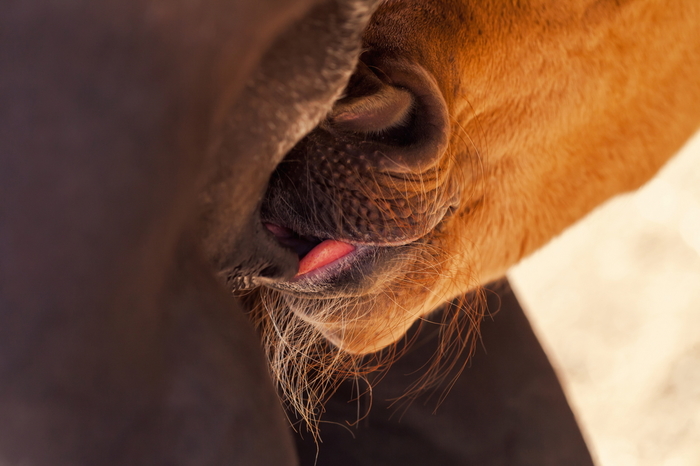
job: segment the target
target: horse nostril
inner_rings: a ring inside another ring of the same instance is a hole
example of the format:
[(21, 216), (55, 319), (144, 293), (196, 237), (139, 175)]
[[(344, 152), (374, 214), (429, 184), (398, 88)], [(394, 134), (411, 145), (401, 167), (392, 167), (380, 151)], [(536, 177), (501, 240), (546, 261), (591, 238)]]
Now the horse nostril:
[(423, 67), (397, 62), (385, 62), (369, 65), (360, 61), (345, 91), (344, 97), (337, 101), (333, 109), (320, 128), (351, 145), (357, 145), (359, 150), (367, 156), (369, 162), (378, 170), (397, 173), (415, 173), (430, 169), (439, 161), (447, 146), (449, 127), (446, 104), (434, 78)]
[[(415, 98), (411, 92), (407, 90), (382, 81), (378, 75), (364, 63), (360, 60), (345, 90), (344, 96), (336, 102), (326, 121), (326, 125), (334, 130), (344, 132), (359, 133), (365, 137), (373, 139), (387, 139), (388, 133), (395, 129), (408, 125), (412, 116), (412, 111), (415, 104)], [(393, 144), (402, 144), (400, 138), (394, 138)]]

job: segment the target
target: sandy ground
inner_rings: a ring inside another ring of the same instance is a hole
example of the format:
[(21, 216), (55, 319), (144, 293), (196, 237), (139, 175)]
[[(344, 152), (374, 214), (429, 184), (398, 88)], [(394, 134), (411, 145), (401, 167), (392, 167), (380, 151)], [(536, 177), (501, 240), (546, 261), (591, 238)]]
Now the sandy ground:
[(509, 276), (561, 378), (598, 464), (602, 466), (700, 466), (700, 136), (699, 132), (655, 179), (638, 192), (612, 200), (515, 268)]

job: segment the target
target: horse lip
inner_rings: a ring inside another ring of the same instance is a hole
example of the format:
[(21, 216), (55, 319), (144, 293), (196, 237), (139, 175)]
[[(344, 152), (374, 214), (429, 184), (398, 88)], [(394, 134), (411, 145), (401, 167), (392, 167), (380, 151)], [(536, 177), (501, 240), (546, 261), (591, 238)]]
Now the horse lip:
[(336, 276), (344, 270), (350, 268), (363, 258), (368, 250), (372, 248), (371, 246), (352, 245), (356, 248), (343, 256), (331, 262), (302, 274), (299, 274), (288, 281), (292, 283), (317, 282), (326, 281)]
[(356, 247), (350, 243), (334, 240), (324, 240), (312, 249), (299, 260), (299, 268), (296, 276), (301, 276), (323, 267), (331, 264), (347, 256), (355, 251)]
[(375, 246), (361, 245), (355, 245), (355, 250), (344, 256), (334, 261), (316, 269), (310, 271), (302, 275), (298, 275), (286, 281), (267, 282), (267, 286), (281, 291), (299, 295), (320, 294), (331, 291), (335, 294), (338, 282), (344, 275), (352, 273), (363, 267), (371, 267), (370, 263), (372, 259), (381, 248)]
[[(293, 252), (297, 252), (300, 261), (314, 247), (326, 240), (333, 240), (347, 243), (355, 249), (333, 261), (302, 274), (297, 273), (285, 280), (266, 280), (257, 282), (282, 291), (304, 294), (328, 291), (336, 288), (338, 280), (345, 274), (357, 274), (353, 279), (368, 278), (379, 263), (375, 262), (385, 253), (417, 243), (433, 230), (418, 235), (414, 235), (397, 240), (369, 241), (359, 241), (347, 238), (342, 235), (321, 232), (311, 227), (307, 224), (303, 231), (284, 226), (285, 222), (280, 222), (268, 217), (263, 220), (264, 228), (270, 233), (270, 237), (276, 239), (281, 246)], [(308, 248), (291, 245), (295, 241), (306, 241), (310, 243)]]

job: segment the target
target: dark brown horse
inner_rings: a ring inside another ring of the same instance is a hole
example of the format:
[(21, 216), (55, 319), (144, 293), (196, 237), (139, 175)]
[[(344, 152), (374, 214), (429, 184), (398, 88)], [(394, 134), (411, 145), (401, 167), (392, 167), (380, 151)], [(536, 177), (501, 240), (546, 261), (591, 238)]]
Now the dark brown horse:
[[(254, 212), (268, 176), (281, 156), (326, 113), (349, 77), (359, 50), (359, 38), (375, 1), (247, 0), (196, 3), (123, 0), (106, 2), (11, 1), (0, 4), (0, 307), (0, 463), (33, 465), (192, 464), (294, 464), (293, 446), (253, 332), (237, 304), (217, 284), (196, 243), (199, 191), (212, 174), (223, 168), (234, 174), (224, 190), (229, 201), (227, 238), (237, 243), (233, 260), (245, 269), (271, 278), (294, 275), (297, 260), (259, 231)], [(248, 115), (231, 115), (246, 79), (268, 82), (274, 77), (286, 82), (279, 94), (268, 96), (275, 108)], [(320, 74), (322, 68), (334, 68), (334, 74)]]

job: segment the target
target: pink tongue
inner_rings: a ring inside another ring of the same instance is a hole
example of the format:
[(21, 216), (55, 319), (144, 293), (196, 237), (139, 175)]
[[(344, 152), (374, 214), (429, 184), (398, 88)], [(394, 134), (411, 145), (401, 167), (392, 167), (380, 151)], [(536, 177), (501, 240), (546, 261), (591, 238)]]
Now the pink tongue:
[(356, 249), (353, 245), (339, 241), (333, 240), (325, 240), (315, 247), (306, 255), (300, 260), (298, 272), (296, 276), (300, 276), (330, 263), (345, 256)]

